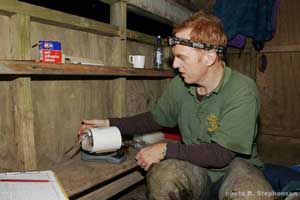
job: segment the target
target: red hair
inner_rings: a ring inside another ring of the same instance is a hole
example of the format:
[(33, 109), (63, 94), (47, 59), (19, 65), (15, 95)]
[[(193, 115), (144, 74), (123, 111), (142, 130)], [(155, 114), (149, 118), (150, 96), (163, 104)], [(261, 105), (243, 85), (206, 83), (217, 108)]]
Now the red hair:
[(201, 10), (200, 10), (193, 15), (187, 19), (182, 23), (174, 28), (173, 33), (176, 34), (176, 33), (186, 29), (192, 29), (191, 34), (191, 40), (198, 42), (200, 42), (213, 45), (219, 45), (226, 46), (227, 42), (227, 37), (223, 29), (223, 27), (221, 21), (215, 16), (208, 14)]

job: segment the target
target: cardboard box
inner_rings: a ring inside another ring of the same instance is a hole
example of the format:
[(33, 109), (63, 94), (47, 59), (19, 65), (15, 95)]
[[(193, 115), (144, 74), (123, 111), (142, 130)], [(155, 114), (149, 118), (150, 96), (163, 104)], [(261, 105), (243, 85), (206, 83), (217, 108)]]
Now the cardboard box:
[(62, 58), (61, 43), (57, 41), (50, 41), (42, 40), (40, 41), (39, 42), (39, 46), (40, 60), (41, 62), (52, 63), (62, 63)]

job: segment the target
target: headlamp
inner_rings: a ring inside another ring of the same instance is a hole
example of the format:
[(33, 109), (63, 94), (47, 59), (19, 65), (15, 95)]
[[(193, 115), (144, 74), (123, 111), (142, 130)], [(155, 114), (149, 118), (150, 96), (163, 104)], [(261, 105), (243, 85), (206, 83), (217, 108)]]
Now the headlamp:
[(204, 43), (192, 41), (192, 40), (175, 37), (167, 37), (167, 41), (169, 46), (174, 46), (178, 44), (195, 48), (202, 49), (207, 51), (211, 50), (215, 50), (218, 54), (224, 54), (226, 49), (226, 47), (221, 45), (212, 45)]

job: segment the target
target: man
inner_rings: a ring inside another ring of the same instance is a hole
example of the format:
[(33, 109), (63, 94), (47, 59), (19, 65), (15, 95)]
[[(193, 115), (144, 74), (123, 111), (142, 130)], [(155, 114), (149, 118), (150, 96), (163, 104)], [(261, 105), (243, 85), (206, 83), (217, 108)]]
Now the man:
[[(148, 199), (213, 199), (218, 197), (210, 197), (210, 190), (219, 194), (219, 199), (260, 199), (257, 195), (251, 195), (242, 192), (272, 191), (271, 187), (265, 180), (262, 175), (254, 166), (260, 167), (261, 163), (258, 158), (254, 140), (256, 135), (256, 121), (259, 110), (259, 101), (255, 83), (249, 78), (227, 67), (222, 60), (223, 53), (227, 42), (227, 38), (218, 19), (201, 11), (199, 11), (173, 30), (176, 37), (168, 38), (174, 55), (173, 67), (181, 73), (173, 79), (165, 92), (150, 112), (131, 117), (118, 119), (114, 118), (102, 120), (84, 120), (80, 130), (91, 127), (116, 126), (121, 129), (122, 134), (134, 134), (155, 131), (163, 127), (174, 127), (178, 126), (184, 143), (157, 143), (141, 149), (136, 156), (137, 164), (148, 171), (147, 177)], [(264, 195), (261, 199), (269, 199)], [(244, 178), (242, 183), (238, 179)]]

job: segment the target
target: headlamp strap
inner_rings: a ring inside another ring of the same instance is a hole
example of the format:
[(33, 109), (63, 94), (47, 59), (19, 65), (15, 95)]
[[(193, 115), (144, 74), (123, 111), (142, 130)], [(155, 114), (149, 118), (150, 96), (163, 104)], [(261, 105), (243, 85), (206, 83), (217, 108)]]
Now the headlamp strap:
[(198, 42), (193, 41), (191, 40), (175, 37), (168, 37), (167, 39), (169, 47), (170, 46), (174, 46), (179, 44), (182, 45), (191, 47), (205, 50), (209, 51), (210, 50), (214, 50), (219, 54), (224, 54), (226, 49), (226, 47), (221, 45), (212, 45), (204, 43)]

